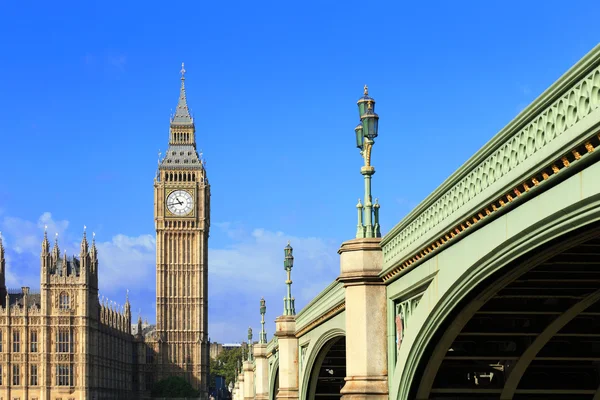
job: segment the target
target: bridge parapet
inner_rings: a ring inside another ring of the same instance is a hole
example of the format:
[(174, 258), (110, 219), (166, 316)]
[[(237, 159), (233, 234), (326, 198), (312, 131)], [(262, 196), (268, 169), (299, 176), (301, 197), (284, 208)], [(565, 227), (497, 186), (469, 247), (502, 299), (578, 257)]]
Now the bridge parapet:
[(571, 165), (584, 159), (600, 145), (600, 136), (594, 136), (600, 126), (600, 46), (599, 44), (549, 88), (485, 145), (388, 233), (381, 241), (384, 266), (381, 276), (387, 281), (392, 279), (405, 269), (416, 265), (440, 249), (449, 246), (476, 226), (496, 215), (509, 204), (525, 201), (548, 181)]

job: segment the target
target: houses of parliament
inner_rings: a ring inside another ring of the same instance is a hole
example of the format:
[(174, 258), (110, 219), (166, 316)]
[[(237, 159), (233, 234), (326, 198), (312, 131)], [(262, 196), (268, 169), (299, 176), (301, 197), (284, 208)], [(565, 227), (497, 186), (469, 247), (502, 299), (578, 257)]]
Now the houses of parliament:
[(154, 212), (156, 232), (156, 325), (142, 326), (141, 317), (132, 328), (131, 306), (127, 296), (123, 308), (98, 298), (98, 276), (102, 271), (94, 238), (89, 241), (84, 232), (78, 257), (62, 254), (57, 239), (52, 245), (45, 232), (41, 244), (40, 267), (40, 290), (36, 294), (27, 287), (16, 290), (7, 290), (5, 281), (6, 271), (5, 251), (0, 237), (0, 400), (60, 400), (143, 399), (149, 397), (152, 384), (169, 376), (183, 376), (203, 397), (207, 398), (209, 355), (207, 324), (207, 256), (210, 219), (210, 189), (203, 163), (197, 153), (194, 121), (188, 109), (185, 88), (185, 71), (182, 67), (180, 94), (176, 111), (171, 118), (168, 151), (159, 166), (154, 182)]

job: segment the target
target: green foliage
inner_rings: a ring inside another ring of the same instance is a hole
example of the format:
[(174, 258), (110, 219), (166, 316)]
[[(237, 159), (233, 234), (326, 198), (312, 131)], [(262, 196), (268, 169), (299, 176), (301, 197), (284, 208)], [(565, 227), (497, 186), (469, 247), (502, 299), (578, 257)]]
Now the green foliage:
[(152, 387), (151, 394), (152, 398), (183, 398), (188, 397), (195, 398), (199, 396), (199, 392), (197, 391), (182, 377), (173, 376), (164, 379), (158, 382)]
[(235, 382), (235, 373), (238, 361), (239, 360), (241, 366), (242, 351), (241, 347), (235, 347), (237, 348), (224, 349), (215, 360), (211, 359), (210, 364), (210, 386), (215, 387), (215, 375), (225, 376), (226, 386), (231, 382)]

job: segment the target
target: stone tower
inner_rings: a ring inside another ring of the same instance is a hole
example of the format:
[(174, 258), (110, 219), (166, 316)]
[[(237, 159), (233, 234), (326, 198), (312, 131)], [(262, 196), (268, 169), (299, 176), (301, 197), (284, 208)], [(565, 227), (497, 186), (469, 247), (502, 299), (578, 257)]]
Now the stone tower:
[(185, 86), (185, 71), (182, 64), (180, 94), (176, 110), (170, 121), (169, 146), (164, 158), (160, 160), (157, 175), (154, 182), (154, 208), (156, 235), (156, 290), (157, 294), (156, 311), (156, 334), (158, 341), (157, 367), (158, 380), (172, 375), (186, 378), (206, 398), (208, 379), (209, 357), (207, 322), (208, 243), (210, 220), (210, 188), (202, 160), (196, 148), (195, 126), (187, 105)]

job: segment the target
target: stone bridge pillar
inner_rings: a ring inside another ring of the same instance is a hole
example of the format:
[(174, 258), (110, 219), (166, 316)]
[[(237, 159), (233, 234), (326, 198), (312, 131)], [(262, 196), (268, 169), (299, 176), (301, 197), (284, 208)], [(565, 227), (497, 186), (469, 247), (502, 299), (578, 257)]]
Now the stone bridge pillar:
[(282, 315), (276, 319), (276, 331), (275, 336), (278, 336), (279, 352), (279, 390), (276, 396), (277, 400), (298, 400), (298, 341), (295, 335), (296, 323), (294, 315)]
[(238, 376), (239, 388), (237, 392), (237, 399), (240, 400), (244, 400), (245, 386), (244, 375), (243, 371), (241, 372), (240, 372)]
[(387, 343), (386, 304), (386, 287), (378, 276), (382, 269), (383, 261), (380, 238), (361, 238), (344, 242), (339, 250), (341, 273), (338, 280), (344, 283), (345, 289), (346, 351), (346, 382), (341, 391), (343, 400), (357, 400), (361, 399), (378, 400), (388, 399)]
[(245, 361), (243, 364), (244, 383), (243, 400), (254, 400), (254, 363), (251, 361)]
[(267, 350), (266, 352), (267, 345), (262, 343), (254, 345), (254, 355), (256, 368), (255, 373), (255, 396), (256, 400), (267, 400), (268, 398), (269, 387), (268, 374), (268, 369)]

